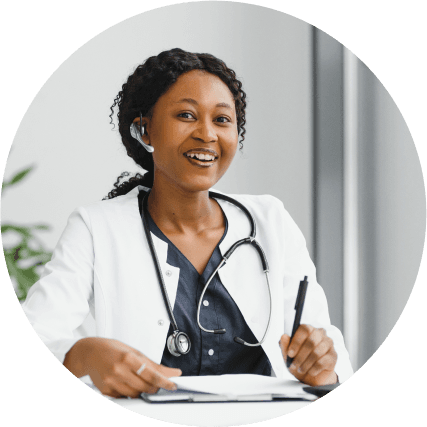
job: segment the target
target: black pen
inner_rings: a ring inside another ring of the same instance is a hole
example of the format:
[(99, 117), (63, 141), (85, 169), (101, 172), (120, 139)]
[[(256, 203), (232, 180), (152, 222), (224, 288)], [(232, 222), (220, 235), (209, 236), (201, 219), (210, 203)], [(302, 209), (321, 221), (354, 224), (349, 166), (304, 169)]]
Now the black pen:
[[(303, 281), (300, 282), (298, 293), (296, 300), (295, 308), (296, 312), (292, 331), (291, 342), (296, 332), (300, 325), (301, 317), (304, 304), (305, 300), (308, 283), (306, 275)], [(288, 356), (287, 355), (287, 360), (286, 364), (289, 369), (294, 359)]]

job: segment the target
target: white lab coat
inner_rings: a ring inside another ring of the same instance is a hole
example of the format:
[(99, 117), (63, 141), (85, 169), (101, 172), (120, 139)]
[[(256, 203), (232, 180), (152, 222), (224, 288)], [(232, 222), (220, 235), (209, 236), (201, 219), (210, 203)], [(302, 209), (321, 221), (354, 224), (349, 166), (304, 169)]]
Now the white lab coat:
[[(169, 327), (169, 320), (144, 232), (138, 206), (138, 192), (145, 187), (137, 187), (126, 195), (78, 208), (70, 215), (67, 225), (41, 278), (31, 289), (23, 308), (30, 322), (42, 340), (61, 362), (69, 350), (79, 338), (76, 331), (90, 312), (95, 319), (97, 336), (116, 339), (140, 351), (155, 362), (160, 363)], [(295, 312), (294, 308), (299, 282), (307, 275), (309, 284), (301, 322), (325, 329), (328, 336), (333, 339), (338, 356), (336, 371), (341, 383), (353, 373), (340, 331), (330, 324), (326, 298), (322, 288), (317, 284), (315, 270), (306, 248), (304, 237), (279, 200), (271, 196), (231, 195), (249, 209), (257, 224), (257, 239), (266, 253), (270, 271), (269, 275), (273, 303), (269, 333), (262, 346), (270, 361), (275, 375), (281, 378), (295, 378), (287, 371), (278, 342), (283, 333), (291, 334)], [(219, 271), (221, 281), (237, 305), (256, 338), (260, 341), (265, 331), (269, 313), (269, 296), (264, 274), (257, 252), (247, 244), (236, 250), (229, 260)], [(218, 200), (228, 220), (228, 232), (219, 246), (222, 254), (236, 241), (250, 235), (250, 225), (244, 213), (232, 204)], [(153, 239), (172, 307), (175, 301), (180, 269), (167, 264), (167, 244), (152, 234)]]

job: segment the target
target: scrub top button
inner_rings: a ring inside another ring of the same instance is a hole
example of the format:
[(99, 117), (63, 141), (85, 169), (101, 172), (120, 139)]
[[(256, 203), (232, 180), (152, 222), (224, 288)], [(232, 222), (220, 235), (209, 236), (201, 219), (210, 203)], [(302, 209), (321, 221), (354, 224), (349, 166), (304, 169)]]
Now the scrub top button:
[(164, 321), (161, 319), (158, 320), (158, 325), (161, 326), (164, 324)]
[(212, 349), (211, 348), (208, 352), (209, 356), (212, 356), (214, 354), (214, 350)]
[(166, 270), (165, 274), (166, 272), (166, 276), (170, 277), (172, 274), (173, 273), (169, 270)]
[(209, 306), (209, 301), (205, 300), (204, 299), (203, 304), (205, 307)]

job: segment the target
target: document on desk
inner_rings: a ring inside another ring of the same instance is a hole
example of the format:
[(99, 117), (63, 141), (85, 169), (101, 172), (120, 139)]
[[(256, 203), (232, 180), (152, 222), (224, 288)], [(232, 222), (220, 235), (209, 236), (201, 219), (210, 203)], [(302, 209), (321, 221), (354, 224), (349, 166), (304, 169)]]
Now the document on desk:
[(175, 377), (169, 378), (181, 389), (205, 393), (233, 396), (258, 395), (264, 394), (279, 395), (285, 395), (289, 397), (297, 397), (308, 394), (302, 389), (305, 385), (296, 380), (285, 380), (266, 376), (250, 374), (228, 374), (226, 375), (200, 376), (191, 376)]

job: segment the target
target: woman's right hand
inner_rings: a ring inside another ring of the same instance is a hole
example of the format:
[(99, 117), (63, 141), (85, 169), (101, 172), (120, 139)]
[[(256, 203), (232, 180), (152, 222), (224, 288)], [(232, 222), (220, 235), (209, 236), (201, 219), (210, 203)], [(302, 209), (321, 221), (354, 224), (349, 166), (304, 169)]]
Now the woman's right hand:
[[(138, 397), (141, 392), (154, 393), (160, 388), (175, 390), (177, 386), (167, 378), (182, 375), (181, 370), (160, 365), (152, 361), (137, 350), (119, 341), (112, 339), (91, 337), (79, 340), (68, 352), (63, 364), (75, 375), (79, 377), (89, 374), (94, 384), (103, 394), (113, 397), (119, 397), (123, 396)], [(143, 371), (138, 375), (137, 371), (145, 364)]]

